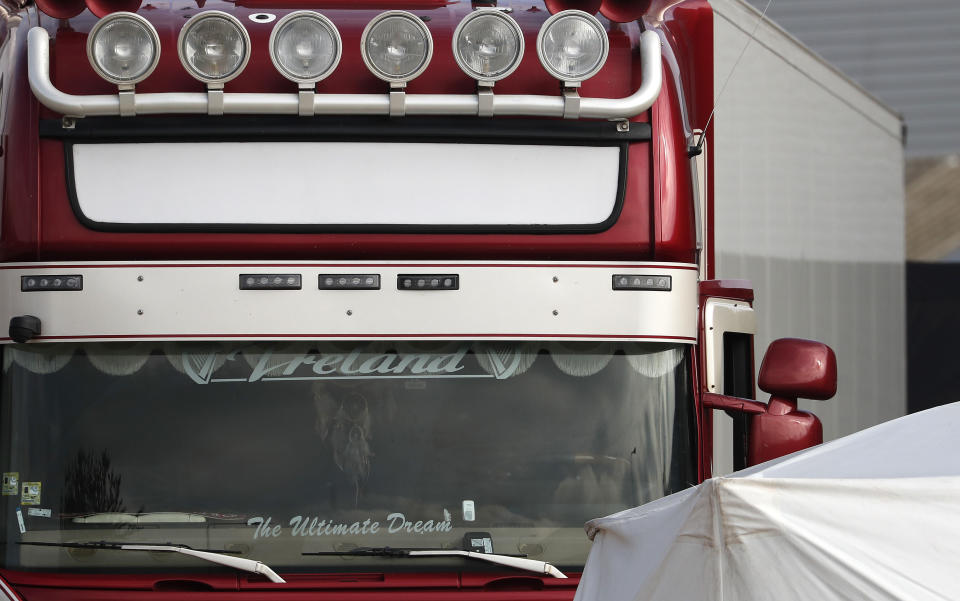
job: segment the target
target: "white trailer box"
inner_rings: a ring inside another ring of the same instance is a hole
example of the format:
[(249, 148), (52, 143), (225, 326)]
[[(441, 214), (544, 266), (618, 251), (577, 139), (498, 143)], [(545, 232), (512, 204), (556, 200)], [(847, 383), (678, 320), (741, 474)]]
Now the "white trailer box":
[[(823, 420), (826, 441), (905, 414), (906, 408), (903, 133), (901, 117), (768, 19), (758, 23), (762, 14), (741, 0), (710, 0), (714, 11), (714, 87), (718, 105), (713, 124), (713, 137), (716, 277), (749, 279), (754, 284), (758, 319), (755, 346), (757, 367), (769, 341), (785, 336), (815, 339), (828, 344), (836, 350), (840, 376), (837, 396), (828, 402), (802, 401), (802, 408), (815, 412)], [(716, 411), (714, 474), (731, 472), (731, 419)], [(755, 33), (737, 65), (733, 68), (750, 35)]]

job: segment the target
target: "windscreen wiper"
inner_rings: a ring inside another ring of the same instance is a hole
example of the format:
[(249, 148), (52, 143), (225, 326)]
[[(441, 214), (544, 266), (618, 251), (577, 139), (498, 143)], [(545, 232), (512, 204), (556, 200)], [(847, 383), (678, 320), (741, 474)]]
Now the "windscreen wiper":
[(505, 566), (560, 578), (568, 578), (565, 574), (552, 565), (546, 562), (519, 557), (454, 549), (412, 549), (385, 547), (359, 547), (348, 551), (338, 552), (305, 552), (301, 555), (323, 556), (327, 555), (344, 556), (413, 557), (448, 557), (457, 556), (480, 560)]
[(229, 567), (239, 570), (263, 575), (273, 583), (286, 583), (268, 566), (259, 561), (231, 556), (224, 551), (202, 550), (194, 549), (186, 545), (169, 543), (163, 544), (133, 544), (103, 541), (85, 542), (68, 542), (64, 543), (50, 542), (30, 542), (20, 541), (20, 545), (61, 547), (66, 548), (93, 549), (103, 549), (127, 551), (147, 551), (179, 553)]

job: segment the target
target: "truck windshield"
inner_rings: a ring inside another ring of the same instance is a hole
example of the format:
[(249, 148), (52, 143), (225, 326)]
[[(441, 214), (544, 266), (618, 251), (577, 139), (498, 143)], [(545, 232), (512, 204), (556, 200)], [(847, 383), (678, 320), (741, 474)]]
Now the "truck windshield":
[(586, 520), (641, 504), (692, 484), (696, 479), (693, 405), (688, 346), (666, 344), (499, 342), (372, 342), (325, 343), (114, 343), (9, 345), (4, 348), (0, 435), (3, 475), (2, 566), (11, 569), (175, 571), (222, 569), (182, 554), (126, 553), (113, 549), (25, 545), (17, 543), (110, 541), (125, 544), (179, 544), (263, 561), (278, 571), (318, 572), (497, 569), (454, 557), (418, 558), (309, 554), (372, 547), (476, 550), (538, 559), (574, 571), (584, 563), (590, 545), (581, 527)]

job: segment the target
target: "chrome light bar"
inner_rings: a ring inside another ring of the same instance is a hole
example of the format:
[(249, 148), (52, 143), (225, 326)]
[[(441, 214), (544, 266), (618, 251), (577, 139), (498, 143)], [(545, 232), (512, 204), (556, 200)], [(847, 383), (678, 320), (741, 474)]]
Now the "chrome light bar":
[[(659, 94), (662, 82), (661, 41), (654, 31), (644, 31), (640, 37), (643, 81), (638, 90), (628, 97), (616, 99), (598, 98), (578, 98), (578, 103), (571, 103), (562, 96), (526, 95), (493, 95), (492, 116), (534, 116), (617, 120), (631, 118), (649, 109)], [(43, 106), (69, 117), (121, 116), (119, 95), (70, 95), (56, 88), (50, 80), (49, 61), (49, 33), (41, 27), (34, 27), (28, 33), (28, 72), (31, 89)], [(313, 115), (388, 115), (392, 114), (390, 94), (316, 94), (313, 98)], [(226, 93), (222, 95), (222, 114), (301, 114), (299, 96), (295, 93)], [(133, 94), (133, 110), (135, 114), (210, 114), (209, 95), (205, 93), (174, 92)], [(404, 115), (476, 116), (480, 114), (480, 95), (406, 94)]]

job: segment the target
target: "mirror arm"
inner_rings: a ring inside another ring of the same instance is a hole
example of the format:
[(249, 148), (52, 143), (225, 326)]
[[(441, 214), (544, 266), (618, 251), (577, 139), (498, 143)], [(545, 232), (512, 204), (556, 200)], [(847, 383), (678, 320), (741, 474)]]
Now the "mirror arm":
[(768, 409), (767, 405), (763, 403), (751, 400), (728, 396), (715, 393), (705, 392), (702, 395), (702, 401), (705, 408), (757, 415), (767, 413)]
[(773, 415), (786, 415), (794, 412), (798, 410), (797, 399), (773, 395), (771, 395), (770, 400), (767, 406), (766, 413)]

